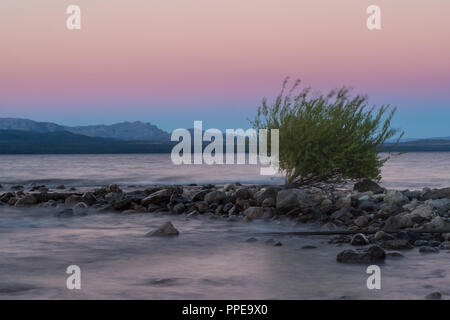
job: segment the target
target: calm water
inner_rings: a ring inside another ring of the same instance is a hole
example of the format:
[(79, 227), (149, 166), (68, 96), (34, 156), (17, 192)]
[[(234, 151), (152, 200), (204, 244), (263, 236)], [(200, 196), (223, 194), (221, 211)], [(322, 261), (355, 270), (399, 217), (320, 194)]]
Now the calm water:
[[(282, 183), (282, 177), (264, 177), (259, 174), (260, 167), (255, 165), (185, 165), (177, 166), (172, 164), (169, 154), (151, 155), (0, 155), (0, 184), (6, 185), (19, 184), (28, 185), (45, 184), (52, 187), (61, 184), (69, 186), (96, 186), (114, 183), (124, 186), (132, 185), (143, 186), (154, 184), (222, 183), (239, 181), (243, 183)], [(382, 183), (385, 187), (400, 189), (421, 189), (425, 187), (445, 187), (450, 186), (450, 153), (411, 153), (392, 157), (383, 169), (383, 178)]]
[[(306, 226), (295, 226), (290, 221), (274, 222), (232, 222), (204, 217), (188, 218), (181, 216), (146, 214), (90, 213), (86, 217), (56, 218), (54, 209), (20, 209), (0, 206), (0, 299), (95, 299), (331, 299), (420, 299), (430, 292), (440, 291), (447, 300), (450, 296), (450, 252), (421, 256), (416, 249), (404, 253), (406, 257), (398, 260), (387, 260), (382, 266), (382, 290), (370, 290), (366, 288), (367, 273), (364, 266), (344, 265), (335, 262), (336, 254), (346, 248), (327, 244), (328, 237), (276, 237), (258, 234), (262, 232), (303, 230)], [(201, 167), (176, 167), (171, 165), (167, 155), (114, 155), (108, 156), (0, 156), (0, 182), (6, 189), (9, 184), (62, 184), (78, 186), (99, 185), (117, 182), (123, 185), (145, 185), (155, 183), (221, 182), (233, 181), (250, 182), (262, 181), (257, 167), (235, 166)], [(450, 186), (450, 154), (442, 153), (406, 154), (389, 162), (384, 171), (384, 185), (395, 189)], [(173, 239), (143, 237), (148, 232), (168, 220), (180, 230), (180, 236)], [(66, 267), (74, 264), (81, 267), (81, 291), (66, 290)], [(284, 243), (280, 248), (266, 242), (270, 238)], [(305, 245), (315, 245), (316, 249), (300, 249)], [(257, 242), (245, 242), (250, 237), (258, 238)], [(278, 183), (277, 179), (264, 181)]]

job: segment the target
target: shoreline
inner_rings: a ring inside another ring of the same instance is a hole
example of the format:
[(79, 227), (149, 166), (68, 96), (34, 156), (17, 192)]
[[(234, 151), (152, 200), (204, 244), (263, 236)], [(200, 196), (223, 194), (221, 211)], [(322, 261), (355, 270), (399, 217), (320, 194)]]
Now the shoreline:
[[(440, 233), (435, 230), (450, 231), (450, 188), (436, 189), (425, 188), (421, 191), (412, 191), (386, 190), (370, 180), (364, 180), (355, 184), (353, 189), (337, 189), (325, 184), (321, 188), (308, 186), (304, 187), (289, 185), (243, 185), (238, 182), (233, 184), (177, 185), (157, 185), (143, 189), (135, 188), (131, 186), (129, 190), (123, 190), (116, 184), (98, 188), (86, 188), (82, 191), (72, 187), (67, 190), (63, 185), (50, 190), (44, 185), (26, 189), (22, 186), (13, 186), (8, 190), (0, 189), (0, 206), (54, 208), (56, 217), (84, 216), (89, 210), (99, 212), (113, 211), (123, 214), (146, 213), (154, 213), (182, 215), (189, 217), (199, 215), (220, 217), (229, 220), (240, 220), (249, 221), (258, 219), (267, 220), (290, 219), (298, 224), (315, 225), (321, 230), (340, 230), (355, 234), (350, 240), (347, 235), (341, 235), (337, 242), (348, 242), (358, 245), (378, 244), (382, 247), (397, 250), (407, 249), (416, 246), (450, 250), (450, 232)], [(434, 231), (436, 233), (419, 234), (420, 230)], [(416, 236), (407, 233), (415, 230)]]

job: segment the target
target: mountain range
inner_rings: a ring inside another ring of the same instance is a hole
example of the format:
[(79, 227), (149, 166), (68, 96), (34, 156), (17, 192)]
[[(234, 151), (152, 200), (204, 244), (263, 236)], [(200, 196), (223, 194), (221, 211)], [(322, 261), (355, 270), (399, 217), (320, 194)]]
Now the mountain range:
[(72, 126), (64, 126), (49, 122), (39, 122), (27, 119), (11, 118), (0, 118), (0, 130), (13, 130), (28, 131), (42, 133), (48, 133), (65, 131), (90, 137), (108, 138), (117, 139), (128, 141), (149, 141), (166, 142), (170, 141), (170, 134), (160, 129), (156, 126), (152, 124), (139, 121), (133, 122), (125, 122), (109, 125)]
[[(125, 122), (109, 125), (71, 126), (64, 126), (49, 122), (39, 122), (27, 119), (7, 118), (0, 118), (0, 154), (93, 154), (116, 153), (170, 153), (172, 148), (177, 142), (170, 142), (170, 134), (160, 129), (155, 125), (138, 121), (134, 122)], [(450, 137), (428, 139), (403, 139), (397, 144), (389, 141), (382, 147), (381, 151), (406, 152), (427, 152), (450, 151)]]

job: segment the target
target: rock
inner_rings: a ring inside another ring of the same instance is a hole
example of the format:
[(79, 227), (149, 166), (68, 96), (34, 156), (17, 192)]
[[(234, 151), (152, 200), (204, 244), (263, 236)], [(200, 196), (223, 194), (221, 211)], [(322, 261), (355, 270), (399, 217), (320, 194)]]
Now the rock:
[(162, 189), (151, 194), (143, 199), (142, 198), (141, 205), (142, 205), (146, 207), (151, 204), (158, 204), (165, 203), (169, 202), (173, 192), (173, 190), (167, 189)]
[(97, 200), (93, 193), (89, 192), (86, 192), (82, 195), (81, 200), (81, 201), (85, 203), (89, 206), (91, 206), (97, 202)]
[(14, 198), (15, 197), (14, 193), (10, 192), (9, 192), (2, 194), (0, 197), (0, 202), (8, 203), (10, 199)]
[(429, 200), (425, 201), (425, 204), (429, 206), (433, 209), (442, 210), (449, 210), (450, 208), (450, 199), (445, 199), (445, 198), (443, 199)]
[(58, 185), (55, 189), (59, 190), (63, 190), (67, 188), (63, 185)]
[(390, 251), (392, 252), (387, 252), (386, 255), (387, 257), (395, 259), (398, 258), (402, 258), (404, 257), (400, 252), (396, 251)]
[(73, 213), (76, 215), (82, 216), (87, 214), (88, 205), (83, 202), (79, 202), (71, 209), (73, 209)]
[(381, 242), (381, 246), (386, 249), (393, 250), (401, 250), (412, 249), (413, 247), (409, 242), (408, 240), (404, 239), (396, 239), (392, 240), (386, 240)]
[(365, 200), (360, 202), (358, 206), (359, 209), (362, 210), (369, 212), (374, 211), (376, 209), (376, 205), (371, 201), (367, 201)]
[(276, 200), (272, 198), (267, 198), (265, 199), (264, 199), (261, 205), (264, 207), (273, 207), (275, 206), (275, 202)]
[(282, 243), (281, 242), (277, 242), (273, 245), (277, 247), (282, 246)]
[(434, 292), (432, 293), (431, 293), (425, 296), (425, 299), (430, 300), (440, 300), (442, 298), (442, 294), (439, 292)]
[(194, 202), (199, 201), (203, 201), (206, 195), (207, 193), (208, 195), (208, 190), (203, 190), (198, 192), (197, 192), (193, 195), (191, 200)]
[(432, 200), (446, 198), (450, 198), (450, 188), (445, 188), (441, 189), (437, 189), (431, 190), (426, 191), (422, 197), (423, 200), (427, 200), (432, 199)]
[(423, 205), (419, 206), (411, 212), (411, 215), (419, 216), (423, 218), (430, 218), (434, 215), (432, 207), (428, 205)]
[(366, 238), (364, 234), (360, 233), (356, 234), (352, 237), (350, 244), (356, 246), (363, 246), (369, 244), (369, 242), (367, 238)]
[(425, 229), (430, 230), (446, 230), (450, 229), (450, 223), (446, 220), (443, 218), (439, 216), (435, 216), (429, 223), (425, 224)]
[(247, 200), (251, 198), (251, 195), (248, 189), (244, 188), (239, 188), (235, 193), (236, 200), (237, 199)]
[(279, 187), (275, 187), (271, 186), (262, 189), (259, 191), (255, 193), (254, 197), (258, 204), (262, 203), (265, 199), (273, 199), (273, 202), (276, 203), (276, 201), (278, 193), (281, 189)]
[(389, 217), (385, 222), (384, 229), (385, 230), (392, 231), (401, 229), (411, 227), (415, 224), (412, 220), (410, 215), (403, 215), (399, 214), (399, 215)]
[(306, 208), (312, 205), (308, 194), (304, 190), (296, 189), (285, 189), (287, 190), (282, 190), (278, 192), (276, 202), (276, 208), (282, 212), (286, 212), (293, 209), (298, 207), (302, 208)]
[(386, 254), (384, 250), (378, 246), (370, 246), (365, 252), (360, 253), (353, 250), (345, 250), (339, 253), (336, 258), (337, 262), (341, 263), (362, 264), (368, 264), (380, 262), (384, 261), (386, 257)]
[(379, 231), (375, 233), (374, 239), (377, 241), (387, 240), (391, 240), (395, 237), (390, 234), (383, 231)]
[(347, 221), (353, 218), (353, 215), (357, 215), (357, 213), (355, 209), (351, 207), (346, 207), (334, 212), (330, 217), (336, 220)]
[(74, 212), (73, 209), (69, 208), (65, 208), (67, 209), (64, 209), (60, 211), (55, 215), (58, 217), (70, 217), (74, 216)]
[(76, 195), (72, 195), (65, 199), (65, 205), (71, 207), (75, 205), (81, 201), (81, 196)]
[(362, 228), (367, 226), (369, 222), (368, 218), (365, 216), (361, 216), (359, 217), (354, 220), (354, 224), (357, 225), (357, 226)]
[(271, 208), (263, 207), (248, 207), (243, 213), (244, 216), (253, 219), (257, 219), (265, 217), (263, 216), (267, 216), (271, 215), (272, 211)]
[(419, 252), (424, 254), (429, 253), (438, 253), (440, 252), (438, 248), (427, 246), (423, 246), (419, 248)]
[(420, 247), (428, 245), (429, 242), (426, 240), (417, 240), (412, 244), (416, 247)]
[(15, 206), (18, 207), (28, 206), (37, 204), (38, 202), (35, 196), (29, 194), (17, 200), (17, 202), (15, 202)]
[(409, 199), (404, 194), (397, 190), (388, 190), (384, 198), (384, 201), (392, 205), (401, 206), (409, 202)]
[(208, 203), (205, 201), (199, 201), (195, 202), (195, 208), (201, 213), (205, 213), (209, 208)]
[(164, 236), (177, 236), (179, 235), (179, 231), (173, 226), (173, 224), (169, 221), (157, 229), (146, 234), (147, 237)]
[(352, 199), (351, 196), (344, 196), (346, 197), (342, 197), (337, 200), (335, 205), (336, 209), (344, 209), (342, 208), (350, 207), (352, 203)]
[(204, 201), (205, 201), (209, 204), (213, 203), (217, 203), (217, 204), (221, 203), (226, 199), (226, 195), (225, 192), (219, 191), (212, 191), (214, 192), (207, 193), (204, 197)]
[(250, 238), (249, 238), (244, 242), (252, 243), (253, 242), (257, 242), (258, 240), (256, 238), (252, 237)]
[(450, 241), (445, 241), (441, 243), (439, 247), (442, 250), (450, 250)]
[(379, 194), (384, 192), (386, 190), (380, 186), (376, 183), (371, 180), (367, 179), (365, 179), (359, 182), (354, 185), (354, 191), (362, 192), (366, 192), (371, 191), (375, 194)]
[(179, 204), (175, 205), (173, 209), (176, 214), (180, 214), (184, 212), (185, 210), (185, 205), (182, 203), (177, 203)]

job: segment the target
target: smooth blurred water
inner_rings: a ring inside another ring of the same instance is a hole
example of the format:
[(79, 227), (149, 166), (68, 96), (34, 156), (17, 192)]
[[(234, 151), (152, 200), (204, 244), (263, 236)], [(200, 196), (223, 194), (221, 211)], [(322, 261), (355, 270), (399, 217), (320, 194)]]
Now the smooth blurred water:
[[(0, 184), (7, 185), (19, 184), (28, 185), (36, 185), (45, 184), (51, 187), (61, 184), (69, 186), (96, 186), (114, 183), (124, 186), (132, 185), (141, 186), (156, 184), (222, 183), (238, 181), (242, 183), (283, 183), (281, 176), (269, 177), (260, 175), (260, 166), (256, 165), (183, 165), (177, 166), (172, 163), (169, 154), (141, 155), (0, 155)], [(421, 189), (425, 187), (437, 188), (450, 186), (450, 153), (443, 152), (439, 153), (409, 153), (398, 156), (393, 156), (384, 166), (382, 172), (382, 183), (385, 187), (397, 189)]]
[[(439, 254), (421, 255), (416, 248), (404, 253), (405, 258), (387, 261), (380, 265), (382, 272), (382, 290), (368, 290), (366, 286), (366, 266), (336, 264), (336, 254), (350, 246), (338, 247), (327, 243), (328, 237), (276, 237), (259, 234), (265, 232), (317, 229), (317, 226), (296, 226), (291, 221), (271, 222), (233, 222), (205, 217), (188, 218), (176, 215), (101, 213), (91, 212), (85, 217), (64, 218), (55, 216), (55, 209), (32, 208), (22, 209), (0, 206), (0, 299), (263, 299), (420, 299), (431, 292), (440, 291), (446, 299), (450, 297), (450, 252), (443, 250)], [(281, 177), (270, 179), (259, 175), (259, 166), (190, 166), (178, 167), (171, 164), (169, 155), (46, 155), (42, 156), (0, 156), (0, 182), (6, 191), (11, 184), (31, 184), (93, 186), (117, 183), (125, 186), (134, 185), (193, 183), (251, 182), (280, 183)], [(383, 184), (391, 188), (450, 187), (450, 153), (415, 153), (393, 158), (385, 165)], [(169, 219), (180, 231), (180, 236), (173, 238), (148, 238), (143, 235), (159, 226)], [(66, 288), (66, 268), (70, 265), (80, 265), (82, 290), (71, 291)], [(266, 243), (271, 237), (284, 245), (279, 247)], [(317, 249), (301, 249), (306, 245), (315, 245)], [(250, 237), (258, 238), (256, 242), (245, 242)]]
[[(421, 256), (416, 249), (405, 253), (406, 257), (398, 260), (388, 260), (380, 265), (382, 274), (382, 290), (368, 290), (366, 286), (367, 277), (366, 270), (367, 266), (339, 264), (335, 261), (337, 253), (350, 246), (337, 247), (327, 243), (328, 237), (293, 237), (261, 235), (261, 232), (304, 230), (305, 226), (294, 226), (289, 220), (281, 223), (269, 222), (232, 222), (204, 217), (188, 218), (181, 216), (164, 216), (146, 213), (127, 215), (112, 213), (92, 213), (85, 217), (65, 218), (55, 218), (52, 211), (43, 209), (23, 210), (0, 207), (0, 299), (247, 299), (421, 299), (430, 292), (440, 291), (447, 299), (450, 295), (450, 252)], [(156, 228), (169, 219), (181, 233), (176, 238), (149, 238), (144, 236), (147, 232)], [(70, 291), (66, 287), (66, 268), (70, 265), (78, 265), (81, 269), (81, 290)], [(265, 242), (270, 239), (283, 242), (281, 248)], [(306, 245), (315, 245), (317, 249), (301, 249)], [(255, 237), (257, 242), (245, 242), (249, 237)]]

